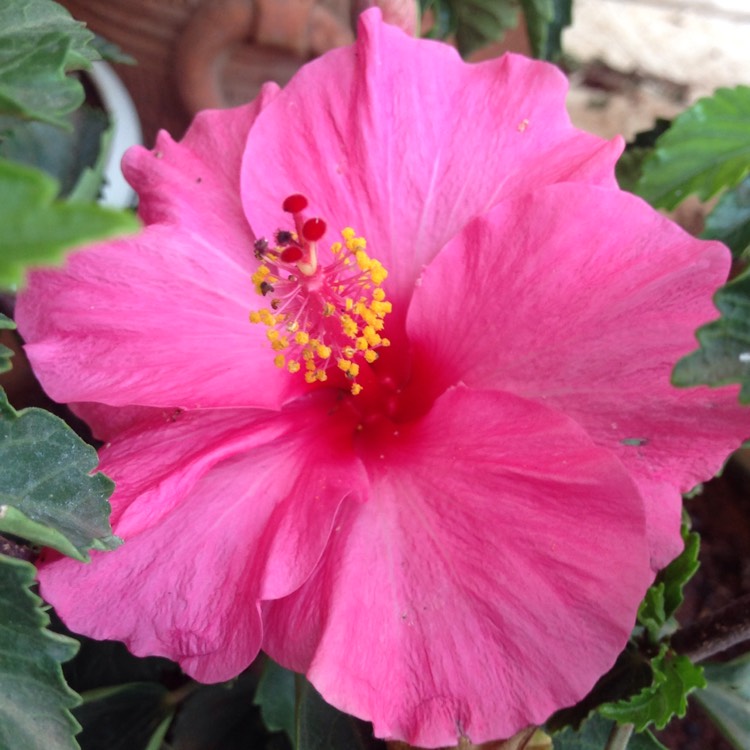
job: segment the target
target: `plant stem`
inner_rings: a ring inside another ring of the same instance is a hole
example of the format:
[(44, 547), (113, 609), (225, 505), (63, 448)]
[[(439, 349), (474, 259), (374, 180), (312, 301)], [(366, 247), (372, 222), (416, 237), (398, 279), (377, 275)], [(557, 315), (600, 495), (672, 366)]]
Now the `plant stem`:
[(693, 662), (699, 662), (724, 651), (729, 648), (744, 641), (750, 640), (750, 594), (740, 598), (718, 611), (700, 619), (675, 633), (670, 642), (676, 652), (688, 656)]
[(614, 726), (609, 736), (605, 750), (626, 750), (629, 741), (634, 729), (634, 725), (631, 722), (626, 724), (618, 725)]

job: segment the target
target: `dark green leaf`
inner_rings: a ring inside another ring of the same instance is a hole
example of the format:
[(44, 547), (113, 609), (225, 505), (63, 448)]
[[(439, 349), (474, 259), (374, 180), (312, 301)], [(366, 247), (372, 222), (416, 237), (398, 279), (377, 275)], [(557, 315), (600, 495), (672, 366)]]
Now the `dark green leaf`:
[(53, 201), (57, 191), (56, 182), (40, 172), (14, 163), (0, 160), (0, 224), (3, 228), (3, 253), (0, 259), (0, 287), (21, 283), (24, 271), (27, 266), (61, 262), (64, 251), (80, 245), (138, 229), (137, 219), (129, 212), (106, 209), (101, 206)]
[(678, 386), (692, 386), (704, 384), (712, 386), (720, 386), (735, 383), (741, 384), (739, 399), (741, 403), (750, 403), (750, 271), (746, 271), (717, 292), (713, 300), (721, 313), (720, 319), (699, 328), (696, 334), (701, 347), (678, 362), (672, 374), (672, 382)]
[(60, 663), (71, 659), (77, 650), (77, 643), (72, 639), (53, 633), (46, 629), (49, 619), (41, 606), (41, 601), (29, 588), (34, 581), (35, 569), (30, 563), (0, 555), (0, 669), (0, 750), (75, 750), (78, 746), (73, 738), (79, 727), (69, 710), (80, 702), (78, 696), (68, 688), (63, 678)]
[(734, 257), (738, 258), (750, 249), (750, 178), (747, 178), (735, 188), (724, 193), (715, 207), (707, 217), (705, 230), (702, 235), (705, 239), (716, 239), (725, 243), (730, 249)]
[(675, 716), (683, 717), (687, 707), (687, 695), (696, 688), (703, 688), (705, 684), (701, 668), (690, 661), (687, 657), (675, 654), (669, 651), (668, 646), (664, 643), (658, 656), (651, 661), (653, 676), (652, 684), (630, 699), (604, 705), (599, 707), (600, 714), (607, 718), (615, 720), (619, 723), (632, 723), (640, 733), (653, 723), (660, 730)]
[(543, 57), (546, 50), (549, 34), (549, 28), (554, 19), (555, 11), (554, 0), (520, 0), (520, 6), (525, 18), (529, 39), (534, 57)]
[(572, 22), (572, 0), (520, 0), (521, 8), (524, 14), (529, 38), (534, 56), (541, 59), (556, 61), (560, 59), (562, 53), (561, 42), (562, 30)]
[(167, 689), (159, 683), (133, 683), (92, 691), (82, 695), (83, 703), (73, 713), (82, 726), (82, 731), (78, 739), (82, 750), (146, 750), (151, 747), (159, 748), (174, 715), (176, 706)]
[[(76, 190), (72, 198), (92, 202), (98, 197), (109, 138), (109, 119), (102, 110), (84, 106), (67, 116), (72, 127), (66, 130), (42, 122), (19, 122), (9, 118), (0, 118), (0, 157), (39, 169), (55, 179), (60, 185), (60, 197), (67, 197)], [(78, 187), (83, 182), (85, 189)]]
[[(553, 744), (554, 750), (601, 750), (606, 747), (608, 739), (616, 723), (597, 715), (593, 715), (578, 731), (567, 729), (553, 737)], [(628, 744), (628, 750), (668, 750), (649, 732), (642, 734), (634, 734)]]
[(304, 677), (297, 675), (297, 715), (296, 750), (372, 750), (383, 745), (373, 738), (371, 727), (367, 724), (328, 705), (311, 684)]
[[(12, 365), (10, 360), (13, 355), (13, 352), (10, 348), (0, 344), (0, 374), (11, 369)], [(14, 322), (9, 318), (1, 313), (0, 314), (0, 330), (14, 330), (16, 326)]]
[(453, 14), (453, 6), (450, 0), (419, 0), (421, 14), (431, 13), (433, 18), (433, 22), (430, 28), (425, 35), (427, 38), (444, 40), (455, 31), (455, 20)]
[(600, 705), (618, 701), (633, 695), (652, 683), (652, 671), (648, 661), (632, 641), (620, 655), (611, 670), (600, 678), (587, 696), (576, 705), (557, 712), (545, 723), (549, 730), (554, 732), (566, 727), (578, 729), (590, 714)]
[(695, 697), (712, 718), (724, 735), (737, 750), (747, 750), (750, 746), (750, 655), (746, 655), (729, 663), (704, 665), (704, 673), (707, 683), (706, 688), (695, 693)]
[(621, 189), (631, 192), (635, 192), (643, 170), (643, 166), (648, 157), (652, 154), (658, 139), (671, 125), (671, 121), (658, 118), (651, 129), (637, 133), (633, 140), (627, 144), (626, 148), (616, 165), (616, 175), (618, 183)]
[(659, 139), (656, 150), (644, 165), (643, 173), (638, 185), (638, 193), (654, 206), (671, 209), (693, 192), (702, 200), (706, 200), (725, 188), (735, 187), (750, 171), (750, 86), (739, 86), (733, 89), (720, 89), (711, 97), (702, 99), (677, 118), (670, 129)]
[(258, 708), (253, 705), (253, 696), (257, 683), (257, 676), (254, 669), (250, 669), (232, 681), (224, 684), (198, 687), (183, 703), (170, 732), (170, 750), (284, 750), (289, 750), (289, 741), (283, 733), (266, 733)]
[(93, 35), (80, 23), (75, 21), (63, 7), (49, 0), (14, 0), (0, 5), (0, 113), (62, 125), (66, 124), (62, 116), (80, 106), (84, 99), (84, 91), (79, 81), (66, 75), (69, 71), (84, 68), (100, 56), (92, 45)]
[(284, 731), (293, 743), (295, 736), (295, 673), (285, 669), (268, 658), (258, 685), (253, 703), (260, 707), (262, 717), (267, 728), (272, 731)]
[[(166, 659), (158, 657), (139, 658), (131, 654), (122, 642), (110, 641), (99, 641), (76, 635), (76, 639), (81, 643), (77, 657), (65, 665), (64, 672), (68, 684), (80, 694), (106, 687), (114, 687), (124, 683), (139, 682), (161, 682), (165, 684), (177, 684), (181, 678), (182, 673), (178, 666)], [(55, 619), (53, 610), (52, 614), (54, 623)]]
[(0, 465), (3, 469), (0, 491), (0, 531), (26, 539), (36, 544), (52, 547), (64, 554), (80, 560), (88, 560), (88, 549), (110, 550), (119, 545), (120, 540), (112, 535), (108, 519), (110, 508), (108, 500), (114, 485), (107, 477), (100, 473), (91, 475), (98, 463), (96, 451), (84, 442), (59, 418), (41, 409), (31, 408), (16, 412), (8, 403), (4, 393), (0, 392)]
[(516, 27), (518, 23), (518, 3), (514, 0), (454, 0), (452, 4), (455, 23), (455, 34), (456, 44), (461, 55), (465, 57), (472, 52), (485, 46), (489, 43), (501, 39), (505, 31)]

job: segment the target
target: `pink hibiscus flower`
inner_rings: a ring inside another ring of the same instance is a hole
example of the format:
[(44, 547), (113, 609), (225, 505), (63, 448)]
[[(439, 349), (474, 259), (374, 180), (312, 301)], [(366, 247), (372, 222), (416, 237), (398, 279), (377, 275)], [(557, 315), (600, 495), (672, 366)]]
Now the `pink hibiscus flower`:
[(697, 241), (616, 185), (612, 168), (622, 147), (573, 129), (564, 111), (565, 79), (552, 66), (512, 56), (468, 66), (447, 45), (410, 39), (371, 11), (362, 16), (357, 45), (332, 52), (304, 67), (283, 91), (269, 85), (258, 100), (243, 108), (200, 114), (180, 144), (162, 132), (154, 150), (133, 149), (123, 167), (141, 197), (142, 234), (75, 253), (62, 271), (35, 272), (16, 312), (34, 368), (53, 399), (70, 402), (104, 442), (100, 467), (116, 480), (112, 524), (126, 544), (112, 553), (94, 553), (89, 566), (50, 555), (40, 571), (42, 592), (73, 630), (98, 638), (122, 639), (135, 654), (169, 656), (200, 681), (226, 681), (248, 666), (261, 648), (285, 666), (305, 673), (329, 703), (373, 722), (376, 735), (430, 747), (505, 737), (580, 699), (612, 664), (627, 640), (651, 577), (679, 551), (680, 493), (711, 476), (750, 430), (733, 388), (677, 391), (668, 382), (673, 364), (695, 346), (694, 328), (717, 315), (709, 299), (728, 274), (729, 254), (720, 243)]

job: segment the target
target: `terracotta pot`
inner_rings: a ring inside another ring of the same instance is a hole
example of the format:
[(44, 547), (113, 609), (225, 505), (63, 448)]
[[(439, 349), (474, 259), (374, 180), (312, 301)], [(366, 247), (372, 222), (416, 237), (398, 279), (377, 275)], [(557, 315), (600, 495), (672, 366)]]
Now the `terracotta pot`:
[(107, 0), (61, 0), (73, 16), (107, 39), (115, 43), (138, 61), (137, 66), (117, 65), (117, 71), (132, 95), (141, 119), (146, 144), (151, 144), (159, 128), (166, 128), (175, 138), (181, 135), (195, 112), (206, 107), (230, 106), (246, 102), (255, 96), (263, 82), (273, 79), (283, 85), (304, 62), (334, 47), (353, 41), (350, 0)]

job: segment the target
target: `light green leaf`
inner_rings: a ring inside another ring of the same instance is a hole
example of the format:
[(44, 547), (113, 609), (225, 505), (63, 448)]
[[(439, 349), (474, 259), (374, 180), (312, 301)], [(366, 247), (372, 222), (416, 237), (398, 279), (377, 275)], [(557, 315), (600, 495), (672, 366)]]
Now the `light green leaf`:
[(456, 45), (462, 56), (466, 57), (472, 52), (485, 46), (489, 43), (501, 39), (505, 31), (516, 27), (518, 23), (518, 4), (513, 0), (452, 0), (452, 10), (455, 21), (455, 35)]
[(284, 731), (293, 743), (295, 738), (295, 706), (296, 702), (295, 691), (295, 673), (280, 666), (268, 658), (266, 663), (253, 700), (254, 705), (259, 706), (265, 726), (272, 731)]
[(724, 242), (730, 249), (735, 258), (739, 258), (750, 250), (750, 177), (744, 180), (735, 188), (723, 194), (715, 207), (707, 217), (706, 222), (706, 228), (701, 236), (707, 239), (714, 239)]
[[(10, 348), (0, 344), (0, 373), (7, 372), (12, 368), (11, 359), (13, 352)], [(14, 322), (9, 318), (1, 313), (0, 314), (0, 330), (14, 330), (16, 327)]]
[(721, 314), (719, 319), (700, 328), (695, 332), (701, 348), (677, 362), (672, 374), (672, 383), (677, 386), (692, 386), (704, 384), (716, 387), (733, 383), (741, 384), (739, 399), (741, 403), (750, 403), (750, 271), (749, 269), (715, 293), (714, 301)]
[(79, 738), (81, 745), (87, 750), (147, 750), (152, 747), (158, 750), (175, 713), (176, 705), (170, 698), (169, 689), (158, 683), (140, 682), (120, 685), (90, 691), (82, 694), (83, 702), (73, 713), (83, 727)]
[(645, 163), (637, 188), (638, 194), (657, 207), (672, 209), (691, 193), (696, 193), (701, 200), (707, 200), (723, 189), (736, 186), (750, 172), (750, 86), (739, 86), (733, 89), (720, 89), (712, 96), (700, 100), (675, 120), (672, 126), (658, 141), (656, 150)]
[(0, 697), (0, 750), (77, 750), (78, 745), (73, 738), (79, 727), (69, 710), (79, 703), (81, 699), (65, 684), (60, 664), (72, 658), (79, 647), (76, 641), (47, 630), (49, 619), (41, 606), (42, 602), (29, 588), (34, 580), (35, 568), (29, 563), (0, 555)]
[(712, 718), (717, 726), (733, 746), (738, 750), (747, 750), (750, 746), (750, 654), (728, 663), (705, 665), (704, 672), (707, 683), (705, 689), (695, 692), (695, 697)]
[(697, 571), (699, 567), (698, 556), (700, 544), (700, 538), (698, 534), (690, 531), (689, 520), (686, 515), (681, 528), (684, 547), (682, 553), (659, 573), (654, 584), (650, 587), (639, 609), (638, 623), (646, 628), (651, 642), (655, 644), (665, 635), (674, 630), (674, 622), (671, 618), (684, 599), (684, 587)]
[(0, 465), (3, 469), (0, 485), (0, 532), (9, 533), (43, 546), (48, 546), (78, 560), (88, 560), (88, 549), (110, 550), (119, 545), (120, 540), (112, 535), (108, 519), (110, 508), (107, 498), (111, 495), (114, 484), (102, 473), (91, 474), (98, 464), (97, 452), (84, 442), (59, 418), (41, 409), (31, 408), (17, 412), (10, 406), (4, 393), (0, 390)]
[(0, 224), (3, 228), (3, 251), (0, 257), (0, 286), (9, 286), (21, 283), (24, 271), (27, 266), (61, 262), (64, 251), (80, 245), (136, 230), (140, 224), (131, 212), (113, 210), (94, 205), (54, 201), (57, 190), (54, 180), (35, 170), (0, 159)]
[[(569, 728), (553, 736), (553, 750), (601, 750), (606, 747), (610, 734), (617, 723), (594, 714), (586, 721), (578, 731)], [(628, 750), (668, 750), (649, 732), (642, 734), (634, 734), (628, 744)]]
[(77, 108), (84, 101), (84, 91), (79, 81), (65, 74), (69, 71), (88, 67), (92, 60), (99, 59), (99, 55), (92, 43), (95, 36), (78, 22), (61, 6), (49, 0), (15, 0), (0, 4), (0, 114), (8, 114), (27, 119), (34, 119), (64, 126), (63, 115)]
[(602, 705), (598, 709), (603, 717), (622, 723), (633, 723), (637, 732), (643, 732), (652, 723), (659, 729), (663, 729), (673, 716), (683, 717), (686, 711), (688, 694), (696, 688), (702, 688), (706, 684), (700, 667), (692, 663), (687, 657), (670, 652), (668, 646), (664, 643), (658, 656), (651, 661), (653, 676), (652, 684), (630, 699)]

